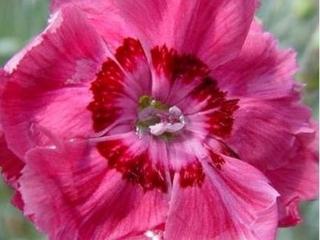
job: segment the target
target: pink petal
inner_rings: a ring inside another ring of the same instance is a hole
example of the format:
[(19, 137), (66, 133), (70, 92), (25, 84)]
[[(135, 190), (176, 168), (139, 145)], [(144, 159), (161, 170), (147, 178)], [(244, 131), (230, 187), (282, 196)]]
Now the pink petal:
[[(203, 1), (181, 1), (167, 1), (168, 5), (167, 9), (164, 13), (163, 21), (159, 27), (160, 35), (159, 43), (166, 43), (170, 47), (174, 47), (179, 51), (196, 55), (207, 64), (211, 70), (215, 69), (218, 65), (222, 64), (237, 55), (246, 37), (248, 31), (258, 2), (254, 0), (228, 1), (209, 0)], [(155, 36), (159, 37), (157, 31)]]
[(208, 132), (216, 136), (224, 138), (229, 136), (232, 130), (233, 122), (233, 114), (238, 108), (238, 99), (226, 99), (226, 93), (221, 91), (217, 86), (216, 82), (212, 78), (207, 78), (197, 87), (192, 91), (192, 98), (196, 100), (189, 103), (188, 101), (184, 101), (184, 108), (187, 108), (186, 115), (191, 112), (190, 120), (195, 121), (196, 123), (197, 119), (203, 121), (199, 116), (203, 115), (205, 118), (205, 126)]
[[(22, 211), (24, 210), (24, 203), (20, 192), (19, 191), (15, 191), (13, 196), (11, 200), (12, 205), (14, 205), (14, 206)], [(32, 221), (32, 216), (29, 216), (29, 220)]]
[(226, 141), (229, 147), (233, 150), (243, 159), (249, 162), (260, 169), (270, 169), (285, 165), (288, 160), (288, 154), (292, 150), (296, 138), (295, 135), (300, 133), (313, 131), (312, 127), (309, 122), (311, 115), (309, 109), (301, 105), (293, 99), (286, 99), (272, 100), (256, 101), (252, 99), (250, 100), (243, 100), (239, 102), (239, 108), (234, 115), (234, 119), (233, 131), (229, 139)]
[[(157, 189), (164, 192), (167, 192), (167, 182), (165, 169), (163, 167), (163, 161), (156, 165), (151, 157), (154, 153), (150, 147), (151, 144), (149, 138), (144, 138), (140, 139), (134, 132), (129, 132), (120, 136), (109, 136), (113, 138), (97, 144), (97, 148), (99, 152), (106, 160), (110, 169), (115, 169), (122, 173), (124, 179), (132, 183), (140, 185), (145, 191)], [(155, 148), (159, 146), (155, 144)], [(157, 151), (158, 149), (152, 149)]]
[(126, 73), (128, 87), (127, 91), (130, 91), (131, 88), (136, 88), (135, 90), (136, 100), (143, 94), (150, 91), (151, 77), (150, 72), (149, 65), (147, 61), (146, 55), (140, 41), (135, 39), (129, 38), (125, 38), (122, 43), (122, 45), (118, 47), (116, 51), (115, 56), (120, 65), (122, 66)]
[(247, 33), (256, 8), (256, 1), (252, 0), (232, 1), (219, 1), (215, 0), (197, 1), (170, 0), (164, 1), (154, 0), (148, 1), (117, 1), (116, 4), (120, 11), (120, 15), (124, 18), (126, 22), (132, 23), (135, 27), (146, 35), (146, 39), (151, 41), (151, 45), (159, 45), (166, 44), (169, 48), (173, 47), (180, 52), (196, 54), (212, 68), (228, 60), (235, 55), (242, 45)]
[[(295, 151), (293, 149), (287, 164), (281, 168), (268, 171), (266, 171), (266, 174), (271, 181), (273, 185), (280, 193), (279, 204), (279, 220), (280, 226), (290, 226), (295, 225), (301, 222), (298, 207), (301, 201), (316, 199), (318, 192), (318, 157), (315, 149), (317, 145), (313, 142), (308, 144), (300, 135), (296, 145), (298, 145)], [(314, 136), (309, 134), (312, 139)]]
[(7, 183), (9, 185), (14, 188), (18, 187), (17, 181), (20, 176), (21, 171), (24, 166), (24, 162), (9, 150), (4, 136), (1, 133), (0, 142), (0, 167), (2, 175)]
[[(20, 173), (24, 165), (24, 161), (19, 158), (8, 148), (6, 140), (3, 131), (1, 124), (0, 126), (0, 171), (4, 179), (7, 183), (9, 185), (14, 188), (17, 188), (17, 184), (16, 182), (20, 175)], [(2, 94), (4, 87), (5, 82), (9, 79), (8, 78), (7, 73), (2, 69), (0, 69), (0, 94)]]
[(25, 214), (32, 217), (41, 230), (48, 234), (50, 239), (95, 239), (99, 240), (110, 239), (126, 239), (134, 236), (143, 235), (145, 231), (154, 229), (163, 223), (165, 217), (167, 201), (165, 195), (158, 191), (145, 191), (137, 185), (133, 185), (122, 179), (122, 175), (113, 170), (108, 170), (106, 160), (93, 150), (88, 154), (88, 148), (78, 144), (67, 144), (61, 149), (53, 149), (37, 148), (27, 153), (27, 165), (23, 171), (21, 179), (21, 189), (22, 197), (25, 203)]
[[(18, 190), (19, 185), (18, 180), (21, 175), (21, 172), (25, 164), (23, 160), (19, 158), (8, 148), (6, 140), (4, 135), (3, 134), (1, 124), (0, 126), (0, 172), (4, 180), (8, 185), (14, 189), (14, 194), (11, 200), (12, 204), (18, 208), (18, 209), (23, 210), (24, 204), (19, 191)], [(0, 71), (0, 77), (5, 75), (4, 70), (3, 72), (1, 68)], [(0, 92), (1, 90), (1, 86), (3, 85), (0, 85)], [(0, 79), (1, 81), (4, 79)]]
[[(245, 39), (251, 23), (257, 4), (257, 0), (226, 1), (211, 0), (199, 1), (167, 0), (118, 1), (107, 1), (97, 0), (93, 2), (88, 0), (73, 0), (68, 2), (77, 5), (87, 14), (90, 21), (97, 28), (99, 32), (111, 46), (112, 50), (124, 37), (137, 37), (150, 47), (166, 44), (169, 48), (173, 47), (180, 52), (195, 54), (207, 63), (212, 69), (236, 56), (242, 45)], [(56, 0), (51, 3), (53, 11), (62, 6), (66, 1)]]
[(268, 183), (264, 176), (254, 168), (244, 162), (231, 158), (225, 157), (225, 163), (220, 170), (216, 170), (206, 164), (206, 177), (201, 187), (196, 186), (194, 187), (180, 188), (178, 176), (175, 177), (171, 202), (165, 233), (165, 239), (175, 240), (176, 239), (190, 239), (194, 240), (211, 239), (223, 239), (227, 240), (242, 239), (274, 239), (277, 226), (277, 216), (276, 201), (278, 194)]
[(244, 44), (238, 57), (224, 65), (217, 68), (214, 72), (214, 76), (219, 82), (219, 87), (227, 91), (230, 96), (237, 97), (247, 97), (263, 99), (277, 98), (287, 96), (293, 91), (297, 84), (294, 82), (293, 77), (297, 69), (296, 54), (293, 50), (280, 50), (276, 40), (271, 34), (263, 31), (262, 27), (253, 21), (248, 36)]
[[(83, 13), (87, 15), (88, 22), (92, 25), (108, 44), (109, 48), (113, 51), (121, 44), (124, 38), (131, 37), (137, 37), (137, 33), (138, 31), (135, 26), (122, 17), (123, 11), (116, 5), (123, 4), (118, 1), (114, 1), (96, 0), (93, 1), (89, 0), (52, 0), (51, 3), (50, 8), (53, 13), (57, 11), (61, 8), (69, 4), (72, 7), (77, 7), (83, 11)], [(142, 15), (145, 17), (147, 13), (148, 15), (150, 9), (146, 9)], [(153, 13), (157, 12), (157, 5), (154, 9)], [(134, 4), (138, 6), (140, 2)], [(150, 18), (152, 15), (150, 13)]]
[(169, 48), (165, 45), (153, 47), (151, 53), (151, 59), (153, 67), (152, 76), (152, 95), (156, 98), (171, 104), (174, 105), (178, 102), (181, 102), (196, 87), (197, 87), (208, 74), (209, 70), (207, 66), (196, 57), (191, 55), (183, 54), (179, 54), (174, 48)]
[(6, 141), (4, 136), (2, 132), (1, 131), (0, 144), (0, 172), (4, 180), (9, 186), (13, 188), (14, 192), (14, 194), (11, 200), (12, 204), (18, 208), (18, 209), (23, 210), (24, 206), (24, 203), (18, 190), (19, 186), (18, 180), (21, 176), (21, 172), (25, 164), (22, 160), (15, 155), (10, 149), (8, 149)]
[(21, 158), (26, 151), (36, 144), (30, 135), (38, 134), (40, 128), (47, 130), (47, 135), (52, 133), (66, 137), (74, 137), (75, 132), (81, 135), (88, 132), (90, 114), (86, 109), (86, 105), (89, 101), (90, 94), (86, 87), (93, 78), (105, 54), (101, 42), (98, 37), (85, 21), (77, 10), (72, 8), (66, 8), (56, 13), (49, 27), (26, 48), (14, 61), (10, 61), (5, 67), (9, 74), (7, 82), (4, 88), (1, 103), (1, 111), (3, 128), (5, 132), (9, 147)]
[(150, 70), (142, 47), (139, 41), (131, 38), (125, 38), (121, 46), (117, 48), (115, 56), (116, 60), (109, 58), (104, 62), (101, 69), (92, 83), (90, 89), (93, 95), (93, 98), (87, 108), (92, 112), (92, 118), (95, 131), (102, 131), (109, 126), (117, 121), (123, 123), (126, 121), (130, 120), (129, 125), (136, 120), (136, 110), (138, 107), (139, 98), (149, 92), (150, 92), (150, 85), (151, 81), (150, 76)]

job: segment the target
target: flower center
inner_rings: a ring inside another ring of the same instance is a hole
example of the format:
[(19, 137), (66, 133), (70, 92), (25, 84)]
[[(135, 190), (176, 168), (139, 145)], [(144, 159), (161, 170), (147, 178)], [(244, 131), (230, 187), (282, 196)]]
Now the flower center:
[(139, 102), (138, 117), (136, 124), (136, 132), (139, 137), (141, 137), (145, 134), (149, 134), (155, 136), (157, 136), (165, 140), (169, 140), (173, 138), (184, 128), (185, 124), (185, 118), (181, 110), (176, 106), (169, 106), (159, 101), (154, 99), (150, 96), (144, 95), (139, 98)]
[[(211, 160), (208, 164), (220, 170), (224, 163), (224, 159), (220, 154), (231, 156), (224, 148), (223, 139), (228, 137), (231, 133), (234, 119), (233, 114), (238, 108), (238, 99), (229, 99), (226, 92), (219, 89), (217, 82), (209, 74), (209, 68), (195, 56), (182, 54), (165, 46), (155, 46), (151, 51), (151, 63), (147, 60), (144, 50), (139, 41), (131, 38), (126, 38), (121, 46), (116, 51), (114, 58), (107, 58), (91, 85), (92, 99), (87, 109), (92, 113), (93, 129), (95, 133), (89, 142), (96, 144), (98, 152), (108, 161), (108, 167), (121, 173), (124, 179), (131, 183), (140, 185), (145, 191), (157, 189), (165, 193), (172, 184), (175, 173), (179, 173), (180, 187), (188, 187), (201, 186), (205, 178), (205, 173), (203, 169), (203, 161)], [(165, 103), (162, 99), (166, 99)]]

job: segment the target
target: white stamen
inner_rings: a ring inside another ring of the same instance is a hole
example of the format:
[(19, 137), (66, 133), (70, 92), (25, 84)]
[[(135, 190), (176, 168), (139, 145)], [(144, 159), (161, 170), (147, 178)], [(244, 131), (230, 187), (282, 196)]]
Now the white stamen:
[(175, 116), (179, 116), (178, 117), (182, 115), (182, 111), (176, 106), (172, 106), (174, 107), (169, 108), (169, 114), (171, 114)]
[(168, 124), (167, 129), (166, 127), (166, 132), (168, 132), (173, 133), (182, 130), (185, 125), (185, 123), (179, 122), (181, 123)]
[(154, 232), (150, 230), (149, 230), (147, 231), (146, 231), (144, 235), (152, 240), (160, 240), (160, 236), (158, 235)]
[(168, 123), (166, 123), (160, 122), (162, 123), (158, 123), (154, 125), (149, 126), (150, 132), (153, 135), (158, 136), (162, 135), (165, 131), (166, 133)]
[(170, 108), (169, 107), (168, 116), (168, 121), (162, 121), (153, 125), (149, 126), (150, 132), (152, 135), (159, 136), (165, 133), (166, 132), (170, 133), (174, 133), (179, 131), (183, 129), (185, 125), (185, 119), (181, 111), (178, 107), (174, 106)]

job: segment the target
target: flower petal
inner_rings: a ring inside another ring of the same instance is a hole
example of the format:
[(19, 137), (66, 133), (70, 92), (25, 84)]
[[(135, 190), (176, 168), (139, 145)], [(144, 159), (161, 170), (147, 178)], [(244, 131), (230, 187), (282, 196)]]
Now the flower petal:
[[(317, 145), (313, 142), (309, 143), (299, 135), (297, 143), (298, 146), (294, 152), (290, 155), (288, 163), (284, 166), (278, 169), (271, 170), (266, 172), (267, 177), (269, 178), (273, 185), (280, 193), (279, 204), (279, 220), (280, 226), (290, 226), (295, 225), (301, 222), (298, 208), (300, 201), (311, 200), (317, 198), (318, 188), (318, 175), (317, 171), (318, 159), (315, 149)], [(308, 138), (314, 138), (314, 134), (309, 134)]]
[(14, 188), (18, 188), (17, 181), (20, 176), (21, 171), (24, 166), (24, 162), (9, 150), (4, 136), (1, 133), (0, 142), (0, 167), (2, 175), (7, 184)]
[(192, 187), (182, 188), (179, 184), (178, 176), (174, 177), (173, 190), (169, 213), (165, 233), (165, 239), (175, 240), (176, 239), (224, 239), (228, 240), (239, 239), (274, 239), (277, 225), (277, 218), (276, 199), (278, 195), (276, 191), (270, 186), (264, 176), (258, 171), (249, 165), (241, 161), (232, 158), (224, 157), (226, 161), (221, 170), (215, 170), (210, 166), (206, 164), (206, 177), (201, 187), (196, 186)]
[[(213, 69), (234, 57), (241, 48), (250, 26), (257, 4), (257, 0), (249, 0), (231, 1), (225, 0), (221, 1), (217, 0), (192, 1), (174, 0), (152, 0), (132, 1), (128, 0), (118, 1), (105, 1), (97, 0), (93, 2), (88, 0), (78, 1), (74, 0), (69, 2), (75, 4), (84, 10), (91, 22), (95, 25), (99, 32), (111, 46), (111, 49), (119, 39), (130, 36), (137, 37), (150, 47), (166, 44), (169, 48), (173, 47), (180, 52), (194, 54), (198, 56), (204, 61)], [(52, 9), (54, 10), (61, 7), (63, 1), (56, 0), (52, 2)]]
[(90, 89), (94, 97), (87, 108), (92, 112), (92, 118), (95, 131), (102, 131), (112, 124), (128, 121), (133, 122), (136, 120), (136, 111), (140, 97), (149, 93), (151, 81), (150, 76), (150, 72), (144, 52), (139, 41), (131, 38), (126, 38), (120, 47), (116, 49), (115, 59), (108, 58), (103, 64), (101, 69), (92, 83)]
[(166, 42), (169, 47), (173, 47), (182, 52), (196, 55), (209, 66), (211, 70), (222, 64), (237, 55), (240, 50), (245, 39), (255, 12), (257, 5), (257, 1), (253, 0), (229, 1), (208, 0), (204, 1), (168, 1), (168, 8), (164, 15), (162, 25), (159, 27), (160, 31), (160, 36), (159, 43)]
[[(78, 7), (87, 15), (89, 23), (93, 25), (99, 34), (102, 36), (112, 52), (122, 43), (123, 39), (130, 37), (139, 37), (139, 39), (145, 39), (145, 31), (149, 30), (151, 24), (147, 21), (152, 21), (152, 23), (160, 21), (160, 18), (158, 13), (159, 5), (164, 5), (164, 1), (138, 1), (140, 2), (127, 1), (93, 0), (95, 1), (87, 0), (69, 0), (65, 1), (61, 0), (52, 0), (50, 7), (52, 13), (69, 4)], [(137, 26), (134, 24), (138, 21), (142, 26)], [(140, 11), (138, 16), (136, 15), (137, 11)], [(130, 18), (130, 14), (132, 19), (128, 20), (127, 18)], [(129, 15), (129, 17), (124, 16)]]
[[(12, 152), (8, 147), (7, 144), (3, 131), (1, 124), (0, 126), (0, 169), (3, 177), (7, 184), (14, 188), (18, 186), (17, 185), (16, 182), (20, 175), (20, 171), (21, 171), (24, 165), (23, 161), (20, 159), (14, 154)], [(2, 69), (0, 69), (0, 94), (2, 94), (3, 89), (4, 85), (7, 80), (7, 76), (6, 72)]]
[(269, 33), (263, 31), (262, 27), (257, 22), (253, 22), (250, 29), (248, 36), (245, 41), (240, 53), (235, 59), (216, 69), (213, 74), (218, 81), (220, 87), (224, 90), (228, 91), (228, 94), (233, 97), (243, 97), (263, 99), (272, 99), (290, 95), (291, 93), (298, 84), (293, 81), (293, 76), (297, 70), (296, 53), (292, 50), (280, 50), (275, 38)]
[(260, 169), (270, 169), (285, 165), (288, 160), (288, 153), (290, 153), (294, 145), (296, 134), (313, 131), (312, 127), (309, 122), (311, 115), (309, 109), (301, 105), (293, 99), (289, 99), (270, 100), (258, 101), (251, 99), (239, 101), (239, 108), (234, 114), (234, 120), (233, 131), (230, 137), (226, 142), (241, 158)]
[[(49, 27), (13, 60), (6, 65), (5, 69), (9, 75), (4, 88), (1, 100), (1, 112), (3, 128), (5, 132), (9, 147), (21, 158), (28, 149), (36, 144), (33, 135), (41, 131), (38, 127), (45, 129), (49, 134), (53, 133), (65, 137), (73, 137), (74, 133), (87, 134), (90, 114), (85, 108), (89, 101), (90, 94), (87, 86), (94, 76), (96, 71), (105, 55), (101, 41), (76, 9), (65, 8), (56, 13)], [(35, 129), (36, 133), (32, 133)]]
[(77, 143), (69, 143), (61, 149), (36, 148), (27, 154), (27, 164), (23, 171), (21, 179), (21, 189), (22, 197), (25, 202), (25, 215), (32, 215), (35, 223), (52, 239), (95, 239), (99, 240), (108, 239), (117, 239), (140, 235), (146, 231), (154, 228), (163, 223), (165, 217), (167, 201), (165, 195), (158, 191), (150, 191), (144, 192), (143, 189), (124, 180), (118, 172), (108, 169), (106, 160), (100, 156), (97, 152)]

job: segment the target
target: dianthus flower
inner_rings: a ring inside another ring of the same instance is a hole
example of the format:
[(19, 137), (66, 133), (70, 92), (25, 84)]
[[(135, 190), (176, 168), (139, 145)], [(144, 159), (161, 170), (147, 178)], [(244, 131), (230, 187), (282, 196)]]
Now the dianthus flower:
[(2, 129), (0, 162), (5, 180), (15, 189), (14, 204), (43, 232), (52, 240), (159, 239), (172, 240), (185, 239), (196, 240), (275, 239), (278, 226), (290, 226), (299, 223), (298, 203), (316, 197), (316, 172), (315, 133), (309, 110), (300, 103), (300, 85), (293, 80), (296, 64), (294, 51), (279, 49), (275, 40), (253, 17), (258, 3), (253, 0), (165, 0), (118, 1), (104, 0), (56, 1), (51, 4), (52, 15), (48, 27), (27, 46), (7, 63), (1, 73), (1, 97), (0, 108)]

